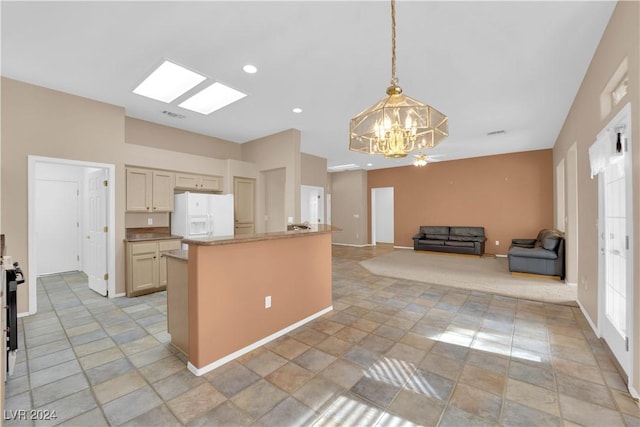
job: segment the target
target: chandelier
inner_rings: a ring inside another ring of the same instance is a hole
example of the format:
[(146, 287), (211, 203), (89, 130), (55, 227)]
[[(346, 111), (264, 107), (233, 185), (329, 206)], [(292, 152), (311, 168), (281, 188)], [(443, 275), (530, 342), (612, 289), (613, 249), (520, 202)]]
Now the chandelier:
[(388, 158), (404, 158), (411, 151), (433, 148), (443, 139), (448, 136), (448, 118), (436, 109), (403, 94), (396, 76), (396, 41), (395, 0), (391, 0), (392, 34), (392, 73), (391, 84), (386, 91), (387, 96), (350, 120), (350, 150), (373, 154), (381, 154)]

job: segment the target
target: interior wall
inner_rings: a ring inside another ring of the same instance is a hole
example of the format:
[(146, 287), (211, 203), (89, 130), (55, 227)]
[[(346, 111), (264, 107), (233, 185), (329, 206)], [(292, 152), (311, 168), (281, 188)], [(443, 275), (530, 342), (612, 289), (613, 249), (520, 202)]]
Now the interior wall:
[(371, 188), (384, 187), (394, 187), (395, 210), (394, 245), (413, 247), (412, 237), (421, 225), (439, 225), (484, 226), (487, 238), (486, 253), (506, 254), (512, 238), (534, 238), (540, 229), (553, 227), (553, 167), (551, 149), (431, 163), (424, 167), (409, 166), (368, 171), (369, 196)]
[[(242, 144), (242, 161), (254, 163), (258, 172), (282, 168), (285, 168), (286, 181), (284, 198), (285, 202), (285, 217), (293, 217), (295, 222), (299, 220), (300, 204), (300, 132), (294, 129), (290, 129), (279, 133), (254, 140)], [(263, 178), (258, 173), (256, 184), (257, 193), (256, 200), (256, 218), (264, 218), (265, 205), (264, 192), (259, 190), (265, 188)], [(256, 221), (256, 232), (264, 232), (265, 225), (264, 221)]]
[[(640, 19), (640, 2), (618, 2), (573, 103), (553, 150), (554, 165), (567, 158), (571, 145), (576, 141), (578, 174), (578, 209), (579, 219), (577, 231), (580, 244), (578, 256), (578, 301), (592, 323), (597, 326), (598, 318), (598, 239), (596, 229), (598, 210), (598, 179), (590, 179), (590, 166), (587, 149), (596, 139), (597, 134), (620, 110), (627, 102), (631, 102), (632, 120), (632, 160), (634, 196), (633, 200), (634, 224), (640, 224), (640, 174), (640, 115)], [(602, 116), (600, 106), (601, 93), (625, 57), (628, 61), (628, 92), (625, 98), (607, 114)], [(640, 325), (640, 244), (640, 226), (633, 229), (634, 253), (634, 280), (633, 325)], [(640, 367), (640, 326), (635, 326), (633, 366)], [(636, 368), (631, 382), (635, 390), (640, 390), (640, 369)]]
[[(28, 225), (28, 179), (27, 174), (28, 156), (33, 155), (112, 164), (116, 166), (115, 188), (124, 188), (125, 177), (123, 164), (124, 144), (124, 109), (114, 106), (2, 77), (2, 168), (2, 228), (7, 238), (8, 254), (21, 264), (26, 278), (29, 274), (27, 233)], [(124, 242), (124, 217), (125, 192), (117, 192), (115, 203), (116, 219), (115, 242)], [(122, 285), (120, 292), (124, 292), (124, 243), (116, 246), (116, 257), (122, 261), (116, 263), (116, 283)], [(19, 286), (18, 291), (18, 313), (28, 313), (29, 290), (27, 286)]]
[[(241, 172), (239, 176), (256, 177), (255, 166), (239, 160), (242, 147), (238, 144), (125, 117), (123, 108), (2, 77), (1, 111), (2, 117), (2, 152), (1, 179), (3, 202), (1, 207), (2, 229), (6, 237), (8, 254), (20, 263), (28, 278), (27, 221), (27, 155), (33, 155), (115, 165), (115, 191), (116, 293), (124, 293), (125, 175), (125, 164), (224, 176), (225, 193), (233, 183), (229, 179), (230, 173)], [(18, 293), (18, 313), (28, 313), (28, 286), (20, 286)], [(229, 161), (207, 156), (230, 156)], [(208, 146), (206, 150), (199, 151), (194, 148), (200, 145)]]
[(300, 184), (318, 187), (323, 187), (325, 195), (323, 199), (323, 208), (324, 218), (327, 219), (327, 210), (326, 195), (329, 194), (329, 181), (327, 169), (327, 159), (305, 153), (301, 153), (301, 180)]
[(125, 143), (140, 145), (171, 151), (176, 151), (193, 155), (221, 159), (241, 159), (241, 145), (236, 143), (171, 127), (153, 123), (125, 116)]
[(282, 168), (270, 171), (266, 171), (262, 173), (265, 185), (265, 232), (283, 231), (286, 230), (287, 220), (284, 213), (285, 175), (285, 170)]
[(333, 243), (361, 246), (368, 244), (368, 198), (367, 193), (371, 190), (367, 188), (367, 172), (362, 170), (331, 173), (332, 217), (332, 225), (343, 230), (341, 231), (332, 233), (332, 239)]

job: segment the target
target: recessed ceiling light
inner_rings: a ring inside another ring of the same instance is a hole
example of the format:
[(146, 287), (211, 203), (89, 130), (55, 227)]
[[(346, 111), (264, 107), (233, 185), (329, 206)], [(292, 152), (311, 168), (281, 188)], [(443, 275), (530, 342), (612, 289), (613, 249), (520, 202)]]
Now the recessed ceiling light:
[(302, 111), (302, 109), (297, 107), (295, 108), (294, 108), (291, 110), (295, 113), (301, 113)]
[(253, 66), (255, 65), (248, 64), (243, 67), (243, 71), (247, 72), (245, 73), (253, 74), (257, 72), (257, 67)]
[(246, 96), (245, 94), (222, 84), (218, 82), (215, 83), (179, 104), (180, 107), (204, 114), (209, 114), (230, 104)]
[(367, 163), (368, 168), (369, 167), (373, 166), (373, 164), (371, 163)]
[(166, 60), (132, 91), (140, 95), (167, 103), (171, 102), (206, 79), (206, 77)]

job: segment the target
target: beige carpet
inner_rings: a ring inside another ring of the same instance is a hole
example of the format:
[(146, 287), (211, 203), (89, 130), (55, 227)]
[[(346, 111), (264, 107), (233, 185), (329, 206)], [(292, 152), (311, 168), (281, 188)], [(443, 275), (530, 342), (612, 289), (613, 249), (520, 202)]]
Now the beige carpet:
[(551, 278), (523, 277), (512, 276), (508, 269), (508, 263), (506, 258), (459, 256), (447, 254), (441, 254), (403, 249), (398, 249), (386, 254), (360, 262), (362, 266), (372, 273), (376, 275), (398, 278), (485, 292), (519, 298), (576, 306), (576, 287)]

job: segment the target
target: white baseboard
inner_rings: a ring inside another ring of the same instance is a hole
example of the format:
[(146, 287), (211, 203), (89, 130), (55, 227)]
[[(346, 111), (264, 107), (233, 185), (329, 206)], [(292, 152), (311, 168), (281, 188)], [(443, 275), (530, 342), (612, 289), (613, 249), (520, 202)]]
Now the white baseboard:
[(599, 329), (592, 320), (588, 314), (588, 313), (584, 307), (579, 300), (576, 300), (577, 303), (582, 313), (586, 319), (591, 328), (598, 338), (601, 338), (601, 335)]
[(110, 294), (109, 298), (115, 298), (122, 297), (126, 296), (126, 292), (122, 292), (124, 293), (119, 293), (111, 296)]
[(343, 243), (333, 243), (332, 241), (332, 245), (344, 246), (355, 247), (361, 247), (374, 246), (371, 244), (364, 244), (360, 245)]
[(637, 400), (640, 399), (640, 395), (638, 392), (633, 386), (629, 385), (628, 388), (630, 394), (633, 398)]
[(254, 343), (209, 364), (201, 368), (197, 368), (189, 362), (187, 363), (188, 370), (198, 377), (209, 372), (251, 351), (272, 341), (309, 322), (333, 310), (333, 306), (330, 306), (322, 310), (285, 328), (278, 331)]
[(414, 249), (413, 247), (401, 246), (395, 246), (394, 244), (394, 249), (409, 249), (413, 250)]
[(496, 257), (507, 258), (507, 255), (505, 254), (495, 254)]

